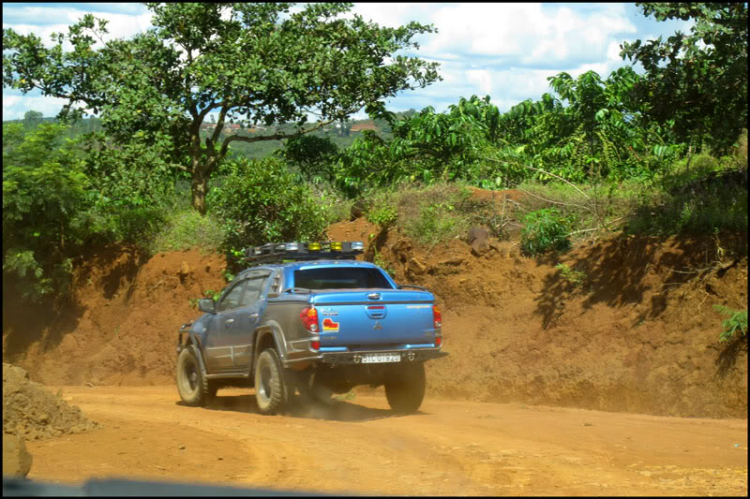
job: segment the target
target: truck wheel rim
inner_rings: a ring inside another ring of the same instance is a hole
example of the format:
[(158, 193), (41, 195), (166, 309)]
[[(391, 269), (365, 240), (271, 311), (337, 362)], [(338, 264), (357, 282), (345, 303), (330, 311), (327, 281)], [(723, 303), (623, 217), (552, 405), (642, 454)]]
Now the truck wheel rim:
[(270, 399), (272, 389), (271, 386), (271, 368), (267, 365), (263, 365), (261, 369), (261, 374), (260, 393), (264, 400)]
[(195, 363), (191, 361), (186, 363), (185, 370), (185, 374), (190, 390), (193, 391), (197, 388), (198, 380), (198, 375)]

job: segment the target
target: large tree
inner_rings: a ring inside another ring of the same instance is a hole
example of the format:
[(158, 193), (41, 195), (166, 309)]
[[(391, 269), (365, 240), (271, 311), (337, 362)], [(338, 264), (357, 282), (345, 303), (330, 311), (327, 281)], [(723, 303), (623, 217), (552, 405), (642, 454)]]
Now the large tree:
[[(153, 28), (130, 39), (102, 42), (107, 22), (89, 14), (69, 28), (69, 35), (53, 34), (54, 47), (47, 49), (36, 35), (19, 35), (11, 29), (3, 29), (3, 85), (26, 92), (39, 88), (43, 94), (69, 100), (58, 117), (63, 120), (79, 118), (85, 111), (101, 115), (105, 131), (116, 141), (140, 140), (163, 149), (174, 166), (191, 174), (193, 207), (204, 214), (209, 178), (227, 154), (232, 141), (280, 140), (309, 132), (337, 120), (344, 120), (363, 108), (383, 108), (382, 99), (403, 90), (421, 88), (439, 79), (436, 63), (398, 54), (401, 50), (419, 47), (412, 39), (417, 34), (436, 32), (434, 28), (414, 22), (397, 28), (382, 27), (350, 13), (352, 4), (307, 4), (303, 9), (284, 3), (190, 3), (150, 4)], [(296, 124), (292, 133), (272, 132), (262, 135), (221, 134), (225, 123), (231, 119), (266, 125)], [(216, 126), (202, 141), (199, 128), (210, 113), (219, 114)], [(307, 124), (308, 113), (318, 117), (315, 124)], [(62, 50), (65, 39), (72, 44), (73, 51)], [(98, 38), (104, 46), (94, 48)]]
[(724, 150), (735, 141), (747, 122), (748, 100), (748, 3), (637, 3), (645, 16), (653, 16), (659, 21), (677, 19), (695, 21), (688, 34), (677, 32), (665, 41), (660, 38), (644, 43), (639, 40), (632, 43), (623, 42), (621, 56), (642, 64), (646, 71), (645, 78), (638, 85), (639, 96), (646, 105), (646, 116), (658, 124), (669, 124), (679, 142), (697, 143), (705, 140), (720, 151)]

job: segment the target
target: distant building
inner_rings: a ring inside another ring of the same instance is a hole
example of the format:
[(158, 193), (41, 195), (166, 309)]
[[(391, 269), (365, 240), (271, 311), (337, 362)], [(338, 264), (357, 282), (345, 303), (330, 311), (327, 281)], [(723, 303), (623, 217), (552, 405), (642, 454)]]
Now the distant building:
[(229, 135), (238, 133), (242, 127), (238, 124), (234, 124), (230, 123), (224, 125), (223, 133)]
[(373, 121), (372, 120), (362, 123), (358, 123), (351, 126), (350, 131), (353, 132), (358, 132), (366, 130), (369, 130), (377, 132), (378, 130)]

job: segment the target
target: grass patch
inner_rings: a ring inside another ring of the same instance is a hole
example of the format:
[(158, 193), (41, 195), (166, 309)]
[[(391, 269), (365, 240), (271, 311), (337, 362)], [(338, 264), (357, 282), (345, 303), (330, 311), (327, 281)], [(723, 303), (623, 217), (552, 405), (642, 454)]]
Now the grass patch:
[(641, 233), (662, 235), (683, 234), (710, 234), (724, 230), (740, 232), (748, 229), (748, 205), (747, 170), (723, 169), (715, 169), (714, 164), (708, 162), (709, 167), (684, 169), (680, 169), (661, 178), (651, 193), (647, 194), (634, 206), (626, 229), (628, 233)]
[(210, 215), (203, 216), (191, 208), (187, 208), (169, 215), (163, 230), (158, 234), (150, 248), (153, 253), (168, 251), (179, 251), (196, 248), (206, 252), (217, 251), (223, 241), (224, 235), (221, 224)]
[(525, 216), (544, 210), (555, 210), (559, 219), (564, 220), (568, 230), (567, 234), (573, 240), (595, 236), (603, 230), (616, 230), (626, 218), (633, 203), (643, 195), (644, 183), (633, 180), (592, 184), (571, 184), (560, 182), (542, 182), (530, 180), (522, 183), (516, 188), (526, 195), (521, 203), (520, 215)]
[(368, 220), (383, 227), (397, 227), (418, 244), (428, 247), (446, 243), (452, 239), (464, 236), (470, 227), (481, 225), (487, 225), (493, 214), (493, 202), (472, 199), (472, 190), (465, 184), (441, 182), (426, 186), (416, 183), (402, 183), (397, 188), (371, 191), (363, 202), (368, 206), (367, 214)]

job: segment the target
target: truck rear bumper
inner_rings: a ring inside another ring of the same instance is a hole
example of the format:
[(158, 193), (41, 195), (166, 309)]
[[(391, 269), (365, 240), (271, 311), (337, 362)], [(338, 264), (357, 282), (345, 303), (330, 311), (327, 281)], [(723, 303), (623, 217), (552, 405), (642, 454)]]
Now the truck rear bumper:
[[(356, 365), (360, 364), (371, 365), (395, 365), (414, 362), (421, 362), (442, 357), (449, 355), (447, 352), (443, 352), (439, 349), (415, 349), (411, 350), (387, 350), (351, 352), (323, 352), (313, 357), (307, 357), (303, 359), (299, 359), (299, 362), (312, 362), (323, 365), (333, 367), (341, 365)], [(398, 355), (400, 361), (369, 364), (363, 363), (363, 358), (366, 356), (386, 354)], [(291, 360), (286, 362), (291, 365), (297, 362)]]

